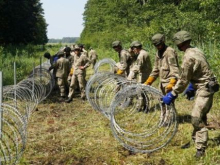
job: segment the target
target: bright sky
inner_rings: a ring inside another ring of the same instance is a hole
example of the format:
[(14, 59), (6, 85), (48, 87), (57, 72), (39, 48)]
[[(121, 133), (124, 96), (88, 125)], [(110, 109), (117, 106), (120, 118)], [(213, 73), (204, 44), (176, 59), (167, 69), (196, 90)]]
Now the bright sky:
[(53, 38), (57, 39), (61, 39), (64, 37), (79, 37), (84, 27), (83, 26), (83, 17), (82, 15), (84, 11), (84, 7), (87, 1), (88, 0), (41, 0), (42, 6), (44, 10), (44, 18), (45, 18), (48, 25), (47, 30), (47, 35), (49, 39)]

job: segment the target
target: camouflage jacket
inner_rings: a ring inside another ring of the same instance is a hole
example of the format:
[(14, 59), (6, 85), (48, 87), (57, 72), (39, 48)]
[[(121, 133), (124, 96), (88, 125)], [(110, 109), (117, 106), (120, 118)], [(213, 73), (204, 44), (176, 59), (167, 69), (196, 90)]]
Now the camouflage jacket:
[(172, 48), (168, 46), (160, 58), (159, 53), (159, 52), (156, 53), (154, 65), (153, 69), (150, 75), (151, 76), (155, 78), (160, 77), (160, 81), (164, 87), (170, 82), (170, 79), (176, 79), (177, 81), (179, 74), (179, 68), (177, 55), (176, 51)]
[(119, 62), (117, 66), (118, 68), (119, 69), (125, 72), (126, 72), (126, 76), (129, 72), (129, 68), (131, 64), (131, 60), (130, 53), (126, 50), (121, 50), (118, 55), (119, 55)]
[(57, 69), (56, 70), (56, 77), (62, 78), (66, 78), (68, 76), (70, 68), (69, 67), (69, 62), (66, 58), (62, 57), (61, 57), (53, 64), (53, 68)]
[[(85, 69), (90, 66), (90, 61), (86, 55), (81, 53), (79, 54), (81, 55), (76, 55), (75, 53), (74, 57), (74, 61), (72, 67), (74, 70), (73, 74), (77, 75), (78, 74), (82, 74), (86, 73), (86, 70)], [(80, 67), (84, 67), (84, 69), (80, 69)]]
[(198, 90), (200, 90), (207, 87), (206, 86), (207, 84), (210, 80), (214, 76), (206, 59), (203, 52), (201, 51), (197, 48), (188, 48), (185, 52), (184, 57), (183, 55), (183, 60), (181, 68), (181, 71), (179, 79), (176, 84), (173, 88), (172, 94), (176, 95), (184, 91), (184, 90), (190, 81), (192, 83), (194, 88)]
[(90, 50), (89, 53), (89, 59), (92, 60), (96, 60), (97, 58), (97, 54), (95, 50)]
[(152, 67), (149, 55), (149, 53), (143, 49), (142, 49), (139, 54), (136, 61), (133, 62), (130, 71), (128, 78), (128, 80), (136, 79), (137, 78), (137, 74), (139, 74), (139, 78), (138, 82), (143, 83), (147, 78), (150, 74), (152, 70)]

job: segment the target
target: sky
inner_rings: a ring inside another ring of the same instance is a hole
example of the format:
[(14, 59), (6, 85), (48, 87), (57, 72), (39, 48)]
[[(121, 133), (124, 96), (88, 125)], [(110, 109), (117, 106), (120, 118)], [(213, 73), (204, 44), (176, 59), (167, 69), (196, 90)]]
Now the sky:
[(61, 39), (64, 37), (80, 37), (80, 35), (84, 27), (83, 24), (83, 17), (84, 7), (87, 1), (88, 0), (41, 0), (42, 6), (44, 10), (44, 17), (46, 20), (47, 25), (48, 23), (47, 31), (47, 35), (50, 40), (52, 38), (57, 39)]

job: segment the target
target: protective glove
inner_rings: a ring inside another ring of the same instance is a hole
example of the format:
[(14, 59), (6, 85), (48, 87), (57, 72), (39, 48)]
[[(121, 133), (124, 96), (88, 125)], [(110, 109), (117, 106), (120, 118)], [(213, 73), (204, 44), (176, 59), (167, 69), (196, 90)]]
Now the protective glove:
[(121, 75), (125, 72), (123, 71), (119, 69), (118, 69), (116, 74)]
[(172, 79), (174, 78), (170, 79), (170, 81), (168, 85), (166, 86), (165, 91), (167, 93), (171, 91), (172, 91), (172, 87), (175, 86), (176, 82), (176, 79)]
[(167, 92), (167, 95), (162, 97), (162, 100), (164, 104), (170, 105), (177, 97), (178, 96), (174, 96), (170, 91), (168, 94)]
[(191, 82), (186, 90), (185, 89), (184, 95), (186, 95), (186, 97), (189, 101), (190, 100), (194, 99), (195, 93), (195, 88), (194, 90), (193, 86)]
[(74, 70), (72, 67), (70, 71), (70, 76), (74, 75), (73, 74)]
[(147, 80), (145, 80), (147, 81), (143, 83), (146, 85), (151, 85), (155, 80), (156, 79), (152, 76), (149, 76)]

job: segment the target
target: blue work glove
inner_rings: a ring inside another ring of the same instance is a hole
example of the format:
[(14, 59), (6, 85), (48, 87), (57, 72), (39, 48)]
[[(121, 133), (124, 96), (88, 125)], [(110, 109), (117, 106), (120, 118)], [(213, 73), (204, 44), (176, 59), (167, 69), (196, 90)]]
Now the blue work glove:
[(170, 91), (168, 94), (167, 92), (167, 95), (162, 97), (162, 100), (164, 104), (170, 105), (177, 97), (178, 96), (174, 96)]
[(185, 89), (184, 95), (186, 95), (186, 97), (189, 101), (190, 100), (194, 99), (195, 93), (195, 88), (194, 90), (193, 86), (191, 82), (186, 90)]

